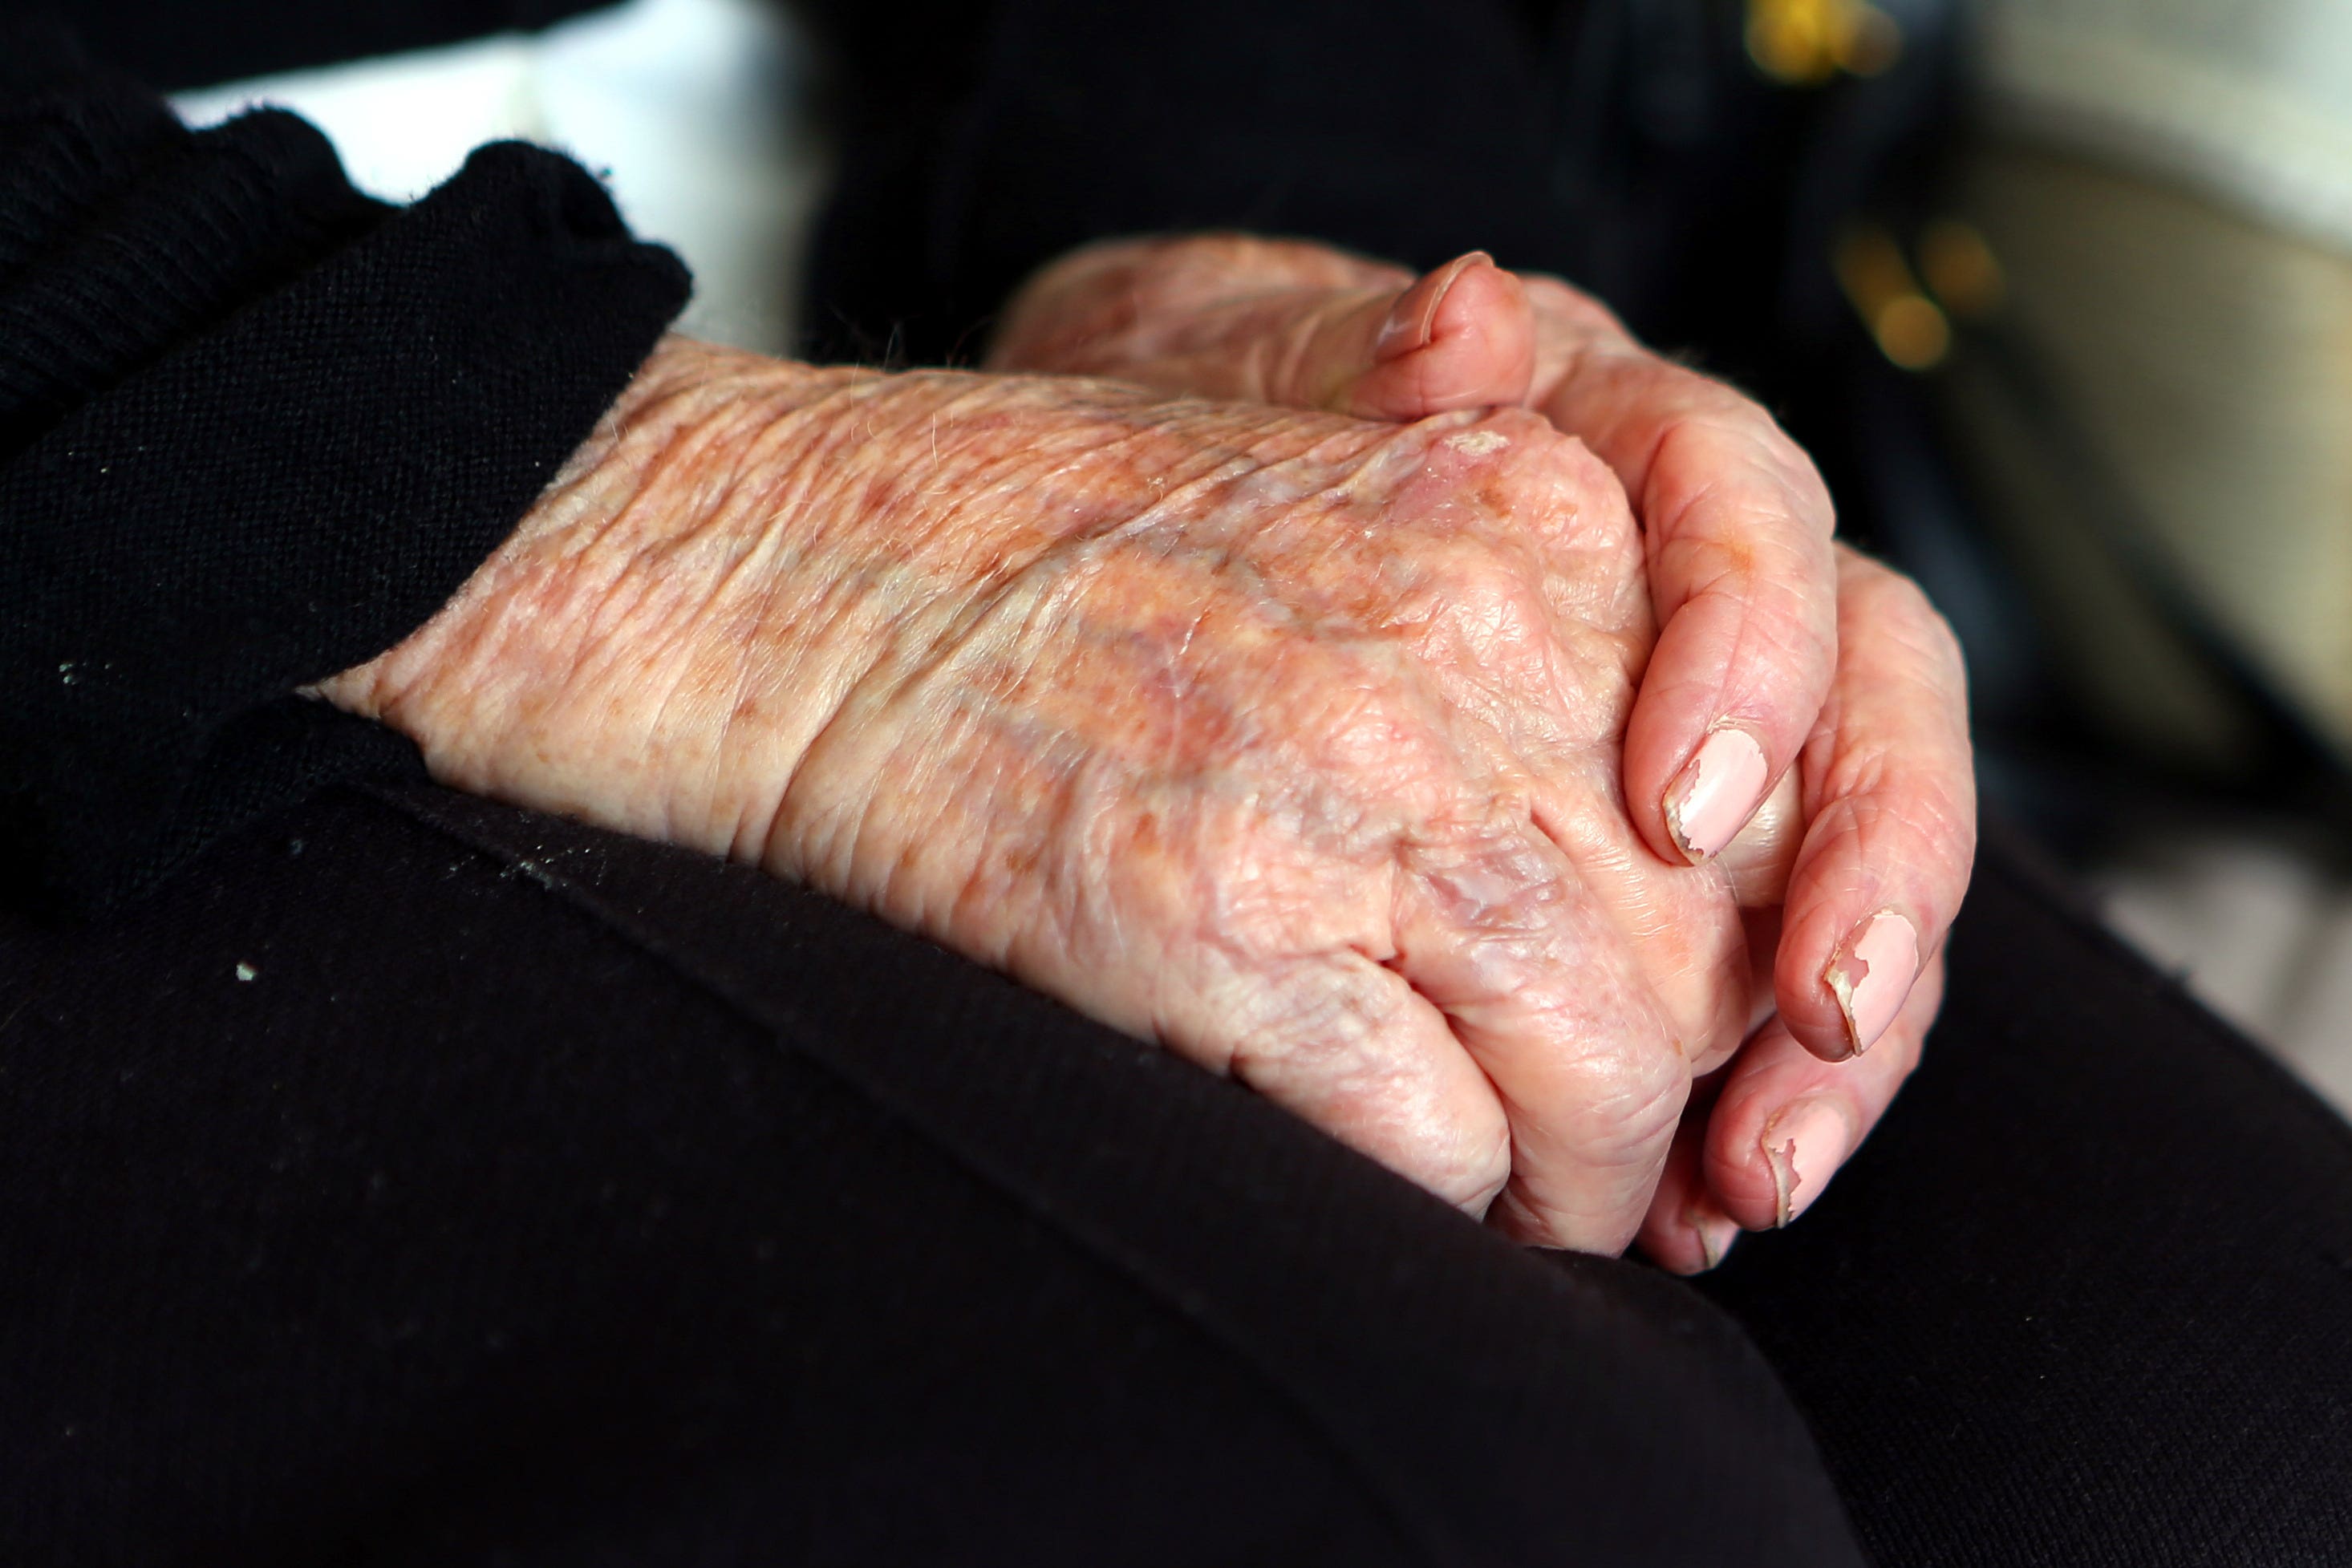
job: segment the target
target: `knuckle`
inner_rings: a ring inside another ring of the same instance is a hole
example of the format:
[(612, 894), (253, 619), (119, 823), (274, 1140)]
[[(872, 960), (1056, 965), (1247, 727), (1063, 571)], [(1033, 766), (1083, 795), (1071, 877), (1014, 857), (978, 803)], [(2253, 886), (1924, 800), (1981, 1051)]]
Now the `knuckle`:
[(1441, 1174), (1431, 1188), (1471, 1213), (1483, 1213), (1506, 1186), (1512, 1170), (1513, 1134), (1507, 1119), (1499, 1113), (1484, 1119), (1465, 1135), (1454, 1139), (1450, 1147), (1437, 1151), (1436, 1167)]
[(1688, 422), (1706, 427), (1718, 435), (1740, 441), (1755, 441), (1801, 456), (1800, 451), (1761, 405), (1725, 382), (1685, 367), (1674, 365), (1674, 383), (1686, 402)]
[(1305, 1103), (1313, 1118), (1343, 1126), (1374, 1113), (1371, 1121), (1400, 1121), (1416, 1097), (1402, 1092), (1416, 1063), (1402, 1000), (1393, 991), (1328, 958), (1273, 959), (1244, 955), (1211, 993), (1203, 1009), (1215, 1021), (1208, 1034), (1221, 1043), (1223, 1070), (1286, 1102)]
[(1240, 1018), (1230, 1069), (1235, 1076), (1441, 1197), (1465, 1208), (1482, 1209), (1509, 1177), (1512, 1142), (1509, 1122), (1491, 1096), (1475, 1103), (1447, 1091), (1444, 1064), (1429, 1060), (1432, 1049), (1459, 1049), (1434, 1040), (1412, 1014), (1422, 1005), (1395, 976), (1350, 956), (1303, 962), (1286, 984)]
[(1920, 587), (1895, 568), (1855, 551), (1846, 556), (1846, 591), (1890, 618), (1922, 618), (1933, 614), (1933, 605)]
[(1920, 601), (1925, 607), (1919, 639), (1924, 655), (1930, 667), (1938, 672), (1946, 683), (1957, 687), (1965, 682), (1966, 672), (1964, 650), (1957, 632), (1948, 619), (1925, 600), (1923, 593)]
[(1827, 688), (1839, 655), (1838, 607), (1832, 593), (1807, 591), (1801, 570), (1788, 563), (1784, 553), (1747, 539), (1728, 541), (1693, 539), (1661, 555), (1661, 570), (1674, 571), (1687, 586), (1683, 601), (1670, 609), (1676, 617), (1700, 606), (1708, 634), (1701, 645), (1709, 656), (1719, 657), (1741, 686), (1753, 688), (1760, 699), (1804, 706), (1809, 713)]
[(1948, 683), (1964, 674), (1963, 648), (1952, 625), (1914, 580), (1880, 563), (1856, 558), (1858, 564), (1849, 568), (1844, 587), (1852, 605), (1850, 615), (1866, 625), (1872, 634), (1909, 657), (1916, 667), (1937, 682)]
[(1448, 499), (1470, 503), (1465, 510), (1485, 525), (1472, 531), (1483, 534), (1524, 573), (1541, 563), (1559, 564), (1560, 550), (1622, 552), (1628, 560), (1638, 559), (1640, 534), (1633, 506), (1619, 473), (1575, 434), (1565, 433), (1531, 410), (1506, 409), (1487, 413), (1472, 429), (1456, 431), (1441, 441), (1465, 455), (1475, 454), (1462, 493)]
[(1973, 860), (1977, 830), (1972, 789), (1964, 779), (1957, 786), (1934, 776), (1899, 771), (1882, 753), (1869, 753), (1839, 768), (1827, 781), (1834, 802), (1818, 821), (1814, 833), (1822, 850), (1845, 841), (1848, 859), (1874, 865), (1906, 868), (1914, 875), (1914, 885), (1940, 904), (1964, 889)]
[(1635, 1157), (1662, 1145), (1677, 1124), (1689, 1091), (1688, 1066), (1677, 1053), (1634, 1040), (1627, 1031), (1615, 1031), (1586, 1050), (1567, 1057), (1561, 1063), (1563, 1100), (1578, 1142), (1597, 1157)]
[(1855, 586), (1864, 603), (1880, 619), (1890, 626), (1911, 630), (1939, 619), (1930, 601), (1912, 579), (1885, 565), (1873, 561)]
[(1324, 975), (1306, 975), (1260, 993), (1228, 1031), (1237, 1042), (1231, 1055), (1234, 1071), (1246, 1081), (1259, 1082), (1278, 1070), (1286, 1077), (1309, 1077), (1340, 1098), (1377, 1103), (1381, 1086), (1394, 1082), (1401, 1065), (1396, 1051), (1400, 1007), (1375, 987), (1342, 983)]
[(1714, 441), (1746, 454), (1800, 504), (1826, 510), (1831, 500), (1825, 483), (1810, 454), (1792, 438), (1764, 406), (1728, 384), (1694, 372), (1685, 372), (1706, 391), (1696, 396), (1692, 422), (1709, 434)]
[[(1741, 515), (1738, 527), (1674, 533), (1661, 538), (1656, 549), (1656, 566), (1686, 582), (1690, 597), (1720, 592), (1793, 608), (1811, 601), (1790, 572), (1777, 569), (1785, 563), (1765, 558), (1777, 554), (1765, 533), (1749, 526), (1751, 508), (1737, 506)], [(1714, 498), (1711, 494), (1695, 498), (1702, 504)]]
[(1546, 621), (1538, 586), (1525, 565), (1496, 550), (1479, 550), (1466, 559), (1445, 591), (1444, 616), (1475, 646), (1518, 645)]
[(1710, 416), (1682, 420), (1662, 436), (1646, 486), (1646, 512), (1653, 532), (1669, 535), (1714, 533), (1758, 548), (1774, 546), (1791, 554), (1788, 565), (1806, 577), (1825, 579), (1829, 571), (1828, 547), (1834, 527), (1834, 507), (1825, 485), (1807, 455), (1769, 422), (1760, 426), (1725, 417)]
[(1625, 337), (1624, 329), (1612, 312), (1592, 296), (1581, 292), (1552, 274), (1525, 273), (1518, 275), (1533, 306), (1557, 322), (1591, 333)]
[(1383, 815), (1374, 808), (1381, 799), (1408, 814), (1424, 811), (1458, 768), (1431, 701), (1400, 674), (1370, 676), (1354, 683), (1337, 682), (1298, 715), (1286, 747), (1303, 767), (1305, 778), (1323, 780), (1312, 795), (1326, 818), (1348, 801), (1359, 802), (1369, 815)]

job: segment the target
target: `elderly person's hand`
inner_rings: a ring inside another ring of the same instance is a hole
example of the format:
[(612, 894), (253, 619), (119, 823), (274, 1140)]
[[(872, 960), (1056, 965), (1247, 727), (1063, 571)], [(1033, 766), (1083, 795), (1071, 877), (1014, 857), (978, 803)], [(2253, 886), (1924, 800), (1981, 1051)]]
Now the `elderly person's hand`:
[(1694, 1269), (1718, 1257), (1738, 1227), (1787, 1223), (1871, 1127), (1915, 1063), (1941, 993), (1940, 944), (1965, 891), (1975, 841), (1961, 667), (1949, 634), (1909, 582), (1832, 542), (1832, 508), (1811, 464), (1761, 409), (1726, 387), (1646, 351), (1601, 307), (1554, 277), (1517, 277), (1475, 254), (1422, 277), (1322, 246), (1232, 235), (1110, 242), (1074, 253), (1034, 277), (1009, 307), (991, 354), (997, 368), (1112, 374), (1161, 388), (1401, 420), (1485, 404), (1525, 404), (1588, 443), (1622, 479), (1644, 531), (1649, 583), (1663, 630), (1629, 719), (1623, 763), (1625, 798), (1651, 849), (1681, 862), (1721, 859), (1742, 896), (1778, 1013), (1723, 1077), (1711, 1115), (1691, 1117), (1643, 1235), (1645, 1250), (1672, 1266)]
[(767, 865), (997, 966), (1105, 1020), (1244, 1082), (1444, 1197), (1530, 1240), (1613, 1252), (1629, 1243), (1647, 1211), (1695, 1081), (1727, 1061), (1752, 1022), (1741, 912), (1721, 871), (1652, 854), (1622, 804), (1621, 740), (1654, 632), (1642, 538), (1613, 475), (1535, 413), (1468, 412), (1402, 425), (1251, 404), (1190, 402), (1080, 379), (815, 370), (672, 340), (656, 352), (601, 431), (457, 599), (403, 646), (322, 687), (328, 698), (416, 737), (437, 776), (458, 786)]

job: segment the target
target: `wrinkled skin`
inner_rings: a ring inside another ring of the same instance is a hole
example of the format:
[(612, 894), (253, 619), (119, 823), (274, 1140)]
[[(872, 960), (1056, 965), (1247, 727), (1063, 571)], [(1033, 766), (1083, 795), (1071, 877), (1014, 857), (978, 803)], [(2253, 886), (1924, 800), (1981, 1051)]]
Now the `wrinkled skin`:
[(1400, 425), (1258, 405), (1185, 401), (1079, 379), (812, 370), (671, 340), (507, 544), (435, 620), (396, 650), (322, 686), (322, 695), (416, 737), (437, 776), (458, 787), (755, 862), (919, 931), (1264, 1092), (1450, 1199), (1528, 1240), (1616, 1252), (1642, 1225), (1696, 1079), (1728, 1060), (1752, 1021), (1748, 961), (1730, 873), (1654, 853), (1622, 795), (1623, 733), (1655, 632), (1642, 538), (1615, 475), (1537, 413), (1465, 411)]
[[(1664, 630), (1628, 718), (1623, 770), (1628, 803), (1647, 843), (1661, 858), (1717, 862), (1746, 908), (1760, 1010), (1778, 1010), (1687, 1113), (1641, 1241), (1660, 1262), (1686, 1270), (1712, 1265), (1741, 1228), (1784, 1224), (1809, 1205), (1883, 1113), (1917, 1060), (1942, 992), (1941, 943), (1965, 892), (1974, 849), (1974, 804), (1964, 677), (1951, 634), (1911, 583), (1831, 540), (1833, 512), (1812, 465), (1763, 410), (1728, 388), (1643, 349), (1598, 304), (1557, 278), (1507, 273), (1476, 252), (1423, 276), (1310, 243), (1226, 234), (1112, 240), (1080, 249), (1043, 270), (1009, 303), (991, 351), (992, 368), (1115, 375), (1160, 388), (1407, 421), (1464, 406), (1521, 405), (1590, 443), (1625, 484), (1644, 534), (1648, 586)], [(1755, 742), (1753, 789), (1723, 790), (1710, 831), (1693, 836), (1689, 794), (1701, 748), (1728, 730)]]

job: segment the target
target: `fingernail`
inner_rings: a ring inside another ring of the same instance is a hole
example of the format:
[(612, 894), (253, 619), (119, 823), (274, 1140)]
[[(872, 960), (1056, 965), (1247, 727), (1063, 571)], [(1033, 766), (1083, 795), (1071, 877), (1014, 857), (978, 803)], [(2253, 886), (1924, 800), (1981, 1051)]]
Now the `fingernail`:
[(1665, 810), (1668, 827), (1677, 845), (1694, 864), (1719, 853), (1741, 830), (1762, 799), (1769, 772), (1766, 758), (1756, 741), (1741, 730), (1725, 727), (1712, 731), (1685, 767), (1669, 792)]
[(1858, 1055), (1876, 1041), (1897, 1017), (1918, 974), (1919, 957), (1916, 931), (1906, 918), (1892, 910), (1881, 910), (1858, 925), (1826, 972), (1826, 978), (1843, 1010), (1853, 1048)]
[(1704, 1270), (1712, 1270), (1721, 1264), (1741, 1232), (1739, 1224), (1710, 1205), (1705, 1202), (1693, 1204), (1685, 1215), (1697, 1238), (1704, 1259)]
[(1760, 1143), (1776, 1188), (1776, 1226), (1786, 1228), (1812, 1204), (1852, 1147), (1852, 1134), (1844, 1112), (1833, 1102), (1818, 1098), (1796, 1101), (1774, 1115), (1767, 1124)]
[(1493, 266), (1491, 256), (1482, 251), (1474, 251), (1455, 259), (1440, 272), (1425, 277), (1406, 290), (1392, 308), (1374, 344), (1373, 357), (1376, 363), (1385, 363), (1428, 346), (1433, 338), (1435, 318), (1448, 292), (1462, 275), (1475, 266)]

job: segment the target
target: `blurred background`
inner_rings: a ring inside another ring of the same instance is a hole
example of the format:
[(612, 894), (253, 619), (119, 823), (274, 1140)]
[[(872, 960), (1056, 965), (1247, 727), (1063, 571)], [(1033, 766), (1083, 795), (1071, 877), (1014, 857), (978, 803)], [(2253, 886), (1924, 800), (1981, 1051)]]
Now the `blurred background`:
[[(2118, 930), (2331, 1097), (2352, 1110), (2352, 4), (2316, 0), (1499, 0), (1547, 82), (1550, 190), (1578, 217), (1567, 270), (1645, 335), (1761, 397), (1822, 460), (1850, 536), (1916, 576), (1952, 621), (1969, 653), (1986, 804), (2078, 874)], [(290, 105), (325, 128), (362, 186), (396, 200), (423, 193), (481, 141), (511, 134), (562, 146), (604, 172), (637, 230), (677, 246), (698, 276), (687, 330), (772, 351), (845, 350), (891, 360), (969, 353), (970, 322), (935, 339), (845, 335), (808, 247), (858, 95), (857, 51), (880, 45), (943, 114), (988, 6), (937, 3), (891, 10), (905, 37), (861, 37), (860, 7), (820, 4), (795, 13), (751, 0), (628, 0), (531, 31), (182, 92), (183, 112), (205, 123), (261, 99)]]

